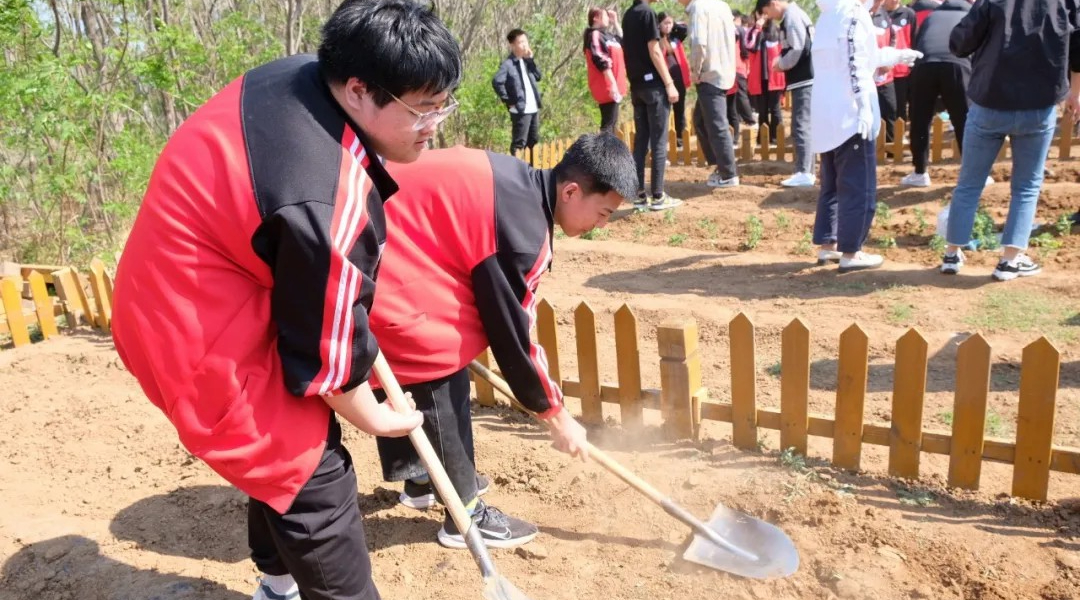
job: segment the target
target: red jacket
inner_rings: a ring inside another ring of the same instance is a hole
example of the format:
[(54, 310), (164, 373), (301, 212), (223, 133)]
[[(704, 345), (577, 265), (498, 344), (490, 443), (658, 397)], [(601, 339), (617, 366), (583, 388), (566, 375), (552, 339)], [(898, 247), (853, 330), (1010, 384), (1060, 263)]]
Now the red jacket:
[(599, 104), (606, 104), (614, 102), (604, 72), (609, 69), (613, 72), (620, 95), (626, 96), (628, 88), (622, 44), (620, 38), (597, 28), (587, 28), (584, 35), (584, 52), (587, 66), (588, 84), (595, 101)]
[[(882, 48), (896, 45), (896, 41), (893, 33), (891, 20), (884, 9), (880, 9), (871, 15), (872, 21), (876, 31), (878, 48)], [(895, 67), (887, 70), (884, 76), (879, 76), (875, 70), (874, 78), (876, 86), (880, 87), (888, 84), (894, 82), (894, 71)]]
[(388, 242), (380, 269), (378, 290), (370, 324), (397, 378), (404, 384), (430, 382), (459, 371), (488, 346), (521, 404), (547, 418), (563, 407), (560, 385), (549, 377), (544, 349), (529, 339), (536, 320), (537, 285), (551, 262), (555, 185), (552, 172), (533, 169), (513, 157), (460, 147), (426, 151), (416, 163), (390, 165), (390, 172), (405, 185), (386, 206)]
[(362, 134), (348, 121), (330, 94), (314, 57), (298, 55), (260, 66), (239, 77), (201, 107), (172, 136), (159, 157), (116, 273), (112, 330), (118, 354), (152, 403), (173, 423), (184, 446), (240, 490), (284, 513), (317, 467), (327, 440), (332, 410), (321, 397), (352, 389), (366, 380), (378, 349), (366, 323), (374, 294), (374, 275), (385, 234), (381, 202), (397, 189), (377, 157), (367, 152)]
[(674, 58), (680, 69), (684, 88), (689, 88), (691, 85), (691, 79), (688, 61), (683, 47), (683, 43), (678, 39), (669, 37), (670, 44)]
[[(909, 49), (913, 47), (917, 24), (916, 14), (910, 7), (900, 6), (889, 15), (891, 23), (893, 38), (898, 49)], [(910, 75), (911, 68), (901, 63), (894, 66), (893, 73), (895, 78), (904, 78)]]
[(747, 34), (747, 46), (749, 50), (748, 61), (749, 65), (748, 86), (748, 93), (752, 96), (764, 93), (763, 86), (764, 80), (768, 80), (767, 91), (783, 91), (786, 87), (786, 79), (783, 71), (771, 68), (773, 61), (781, 55), (781, 40), (766, 41), (760, 28), (754, 27)]
[[(748, 59), (744, 58), (744, 54), (748, 54), (745, 49), (744, 44), (744, 40), (741, 29), (736, 29), (736, 74), (745, 77), (749, 77), (750, 68)], [(727, 95), (732, 95), (737, 94), (738, 86), (737, 82), (727, 91)]]

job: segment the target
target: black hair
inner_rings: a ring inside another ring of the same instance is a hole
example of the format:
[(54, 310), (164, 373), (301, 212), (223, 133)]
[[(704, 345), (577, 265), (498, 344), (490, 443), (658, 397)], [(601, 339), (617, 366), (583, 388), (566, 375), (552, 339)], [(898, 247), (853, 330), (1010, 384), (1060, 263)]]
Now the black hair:
[(556, 183), (572, 182), (577, 183), (585, 194), (605, 194), (613, 190), (624, 199), (636, 197), (637, 181), (634, 159), (628, 147), (614, 134), (607, 132), (583, 134), (571, 146), (553, 170)]
[[(658, 24), (662, 22), (671, 15), (669, 15), (665, 12), (661, 12), (657, 14), (657, 22)], [(672, 17), (672, 18), (674, 22), (674, 18)]]
[(741, 11), (737, 9), (732, 9), (732, 14), (734, 18), (740, 18), (745, 16)]
[(344, 0), (322, 28), (322, 41), (318, 50), (318, 59), (325, 77), (332, 83), (344, 83), (354, 77), (370, 86), (376, 106), (383, 106), (392, 100), (389, 93), (399, 97), (409, 92), (424, 91), (435, 93), (454, 89), (460, 82), (462, 67), (459, 45), (444, 23), (430, 10), (411, 0)]
[(508, 33), (506, 37), (508, 43), (514, 43), (517, 38), (523, 35), (527, 35), (525, 31), (519, 28), (515, 28)]

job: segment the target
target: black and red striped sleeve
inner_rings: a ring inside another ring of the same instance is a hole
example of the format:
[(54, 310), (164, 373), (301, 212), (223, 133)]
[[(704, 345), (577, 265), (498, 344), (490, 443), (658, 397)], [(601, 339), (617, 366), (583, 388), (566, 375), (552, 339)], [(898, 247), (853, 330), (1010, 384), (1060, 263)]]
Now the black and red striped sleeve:
[(552, 224), (548, 198), (553, 191), (549, 172), (533, 170), (517, 159), (489, 153), (495, 175), (496, 251), (473, 268), (471, 275), (475, 300), (495, 360), (516, 397), (527, 408), (545, 418), (555, 415), (563, 407), (563, 395), (559, 384), (549, 376), (547, 358), (542, 346), (532, 341), (530, 334), (536, 323), (537, 289), (541, 277), (550, 265)]
[(597, 69), (602, 72), (612, 67), (612, 60), (602, 33), (599, 29), (590, 29), (587, 33), (587, 46), (590, 58)]

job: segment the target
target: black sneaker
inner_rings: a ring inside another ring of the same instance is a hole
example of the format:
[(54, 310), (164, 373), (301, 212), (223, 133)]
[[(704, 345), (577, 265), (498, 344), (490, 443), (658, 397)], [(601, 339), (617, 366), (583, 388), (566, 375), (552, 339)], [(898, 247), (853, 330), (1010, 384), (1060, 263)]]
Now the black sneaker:
[(1019, 277), (1027, 277), (1036, 275), (1041, 272), (1041, 268), (1038, 264), (1033, 262), (1026, 254), (1020, 254), (1012, 261), (1000, 261), (992, 275), (995, 280), (1002, 281), (1007, 281), (1015, 279)]
[(648, 204), (648, 198), (644, 190), (639, 190), (636, 198), (633, 203), (635, 208), (646, 208)]
[(953, 275), (957, 274), (964, 263), (964, 256), (962, 251), (958, 250), (952, 254), (946, 253), (943, 255), (942, 262), (939, 269), (942, 274)]
[[(494, 548), (512, 548), (523, 545), (533, 540), (538, 534), (538, 529), (535, 525), (505, 514), (495, 507), (489, 506), (480, 501), (478, 509), (472, 518), (487, 546)], [(448, 548), (463, 549), (467, 547), (463, 536), (458, 530), (452, 519), (447, 515), (437, 537), (440, 544)]]
[[(405, 480), (403, 491), (399, 497), (399, 501), (402, 505), (419, 510), (425, 510), (436, 505), (437, 501), (434, 492), (433, 487), (431, 483), (419, 484), (415, 483), (410, 480)], [(476, 478), (477, 484), (478, 495), (485, 495), (490, 489), (490, 479), (478, 473)]]

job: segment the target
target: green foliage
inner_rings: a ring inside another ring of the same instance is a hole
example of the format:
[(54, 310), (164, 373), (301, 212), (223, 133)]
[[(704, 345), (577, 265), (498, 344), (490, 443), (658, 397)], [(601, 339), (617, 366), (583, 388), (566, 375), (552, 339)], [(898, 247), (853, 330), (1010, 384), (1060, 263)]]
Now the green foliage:
[(743, 244), (743, 249), (750, 250), (756, 248), (762, 239), (764, 234), (764, 226), (762, 220), (755, 215), (751, 215), (747, 218), (746, 225), (746, 232), (747, 238)]
[(878, 226), (882, 228), (887, 228), (891, 219), (892, 215), (890, 208), (885, 202), (878, 202), (875, 211), (875, 220)]
[(1058, 217), (1054, 224), (1054, 230), (1058, 236), (1065, 236), (1071, 233), (1073, 223), (1072, 221), (1072, 213), (1064, 213)]
[(582, 234), (581, 238), (585, 240), (600, 240), (608, 238), (608, 231), (604, 229), (595, 228)]
[(972, 236), (978, 243), (979, 250), (992, 250), (998, 248), (1000, 244), (994, 232), (994, 224), (993, 220), (985, 209), (980, 207), (976, 214)]
[(929, 243), (929, 249), (939, 254), (944, 253), (947, 245), (945, 240), (942, 236), (938, 235), (934, 235), (931, 239)]
[(680, 246), (684, 243), (687, 238), (686, 234), (678, 233), (670, 236), (668, 242), (669, 246)]
[(669, 225), (676, 223), (677, 215), (675, 209), (671, 208), (664, 211), (663, 222)]
[(926, 213), (925, 209), (919, 208), (915, 208), (914, 213), (916, 220), (916, 235), (923, 235), (928, 228), (929, 224), (926, 217)]
[(1030, 245), (1044, 249), (1051, 250), (1055, 250), (1061, 248), (1063, 243), (1048, 232), (1043, 232), (1030, 238)]
[(801, 255), (809, 254), (812, 248), (812, 234), (808, 229), (803, 235), (794, 248), (794, 253)]
[(775, 214), (776, 225), (779, 231), (783, 232), (787, 231), (790, 227), (791, 223), (790, 217), (784, 212), (779, 212)]

